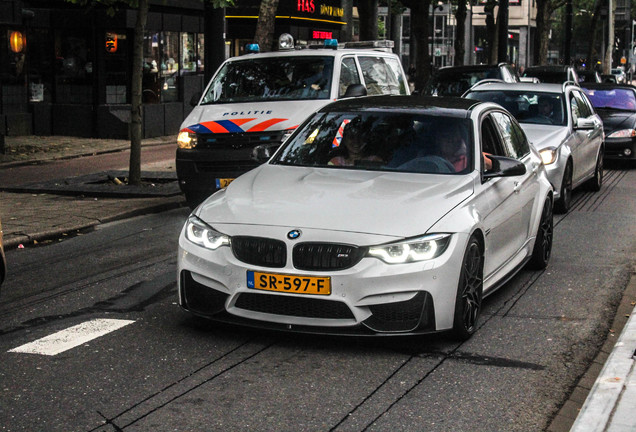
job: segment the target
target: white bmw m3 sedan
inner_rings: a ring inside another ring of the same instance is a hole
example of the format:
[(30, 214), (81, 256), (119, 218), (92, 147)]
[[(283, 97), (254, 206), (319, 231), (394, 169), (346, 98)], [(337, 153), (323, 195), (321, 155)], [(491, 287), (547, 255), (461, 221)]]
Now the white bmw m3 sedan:
[(478, 328), (483, 298), (498, 289), (521, 268), (544, 269), (551, 256), (553, 229), (553, 192), (537, 151), (531, 146), (515, 119), (499, 105), (467, 99), (402, 96), (380, 96), (341, 100), (324, 107), (308, 118), (270, 158), (268, 146), (257, 147), (253, 155), (263, 163), (205, 200), (189, 217), (179, 237), (178, 292), (180, 306), (196, 316), (248, 326), (314, 333), (367, 335), (447, 332), (459, 339), (468, 339)]

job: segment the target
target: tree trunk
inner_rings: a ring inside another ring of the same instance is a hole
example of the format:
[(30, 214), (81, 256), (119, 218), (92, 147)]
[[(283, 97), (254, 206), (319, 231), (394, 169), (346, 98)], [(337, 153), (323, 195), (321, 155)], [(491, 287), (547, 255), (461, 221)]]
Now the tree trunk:
[(494, 10), (496, 3), (494, 0), (488, 0), (484, 7), (484, 11), (486, 14), (486, 29), (488, 48), (487, 58), (489, 63), (496, 63), (497, 47), (497, 28), (495, 22)]
[(148, 6), (149, 0), (139, 0), (135, 30), (133, 53), (133, 58), (131, 92), (131, 118), (130, 129), (131, 149), (130, 154), (128, 183), (131, 185), (139, 185), (141, 182), (141, 148), (143, 117), (142, 94), (143, 58), (143, 47), (148, 11)]
[(360, 22), (360, 39), (361, 41), (378, 39), (378, 4), (379, 0), (358, 0), (358, 10)]
[(274, 41), (275, 17), (279, 1), (280, 0), (262, 0), (260, 5), (259, 16), (257, 22), (254, 39), (254, 43), (259, 44), (260, 50), (264, 52), (273, 50)]
[(593, 59), (595, 58), (596, 36), (596, 31), (597, 25), (601, 11), (604, 1), (602, 0), (596, 0), (593, 14), (591, 20), (590, 26), (590, 30), (589, 34), (590, 36), (587, 54), (587, 69), (591, 70), (595, 69), (596, 65)]
[(537, 16), (536, 18), (537, 28), (535, 36), (534, 52), (534, 56), (539, 65), (543, 65), (547, 64), (549, 43), (550, 17), (550, 12), (548, 8), (548, 0), (537, 0)]
[(466, 31), (466, 27), (467, 5), (466, 0), (459, 0), (458, 3), (455, 15), (456, 21), (456, 30), (454, 44), (455, 52), (453, 65), (464, 65), (465, 48), (464, 44)]
[(431, 59), (429, 53), (429, 39), (430, 35), (429, 22), (429, 12), (431, 0), (403, 0), (402, 3), (411, 10), (411, 22), (410, 43), (411, 47), (415, 45), (415, 49), (410, 51), (415, 58), (411, 57), (410, 63), (414, 65), (416, 70), (414, 82), (414, 89), (422, 91), (432, 72)]
[(507, 50), (508, 46), (507, 42), (508, 32), (508, 10), (509, 4), (508, 0), (499, 0), (499, 4), (497, 22), (497, 55), (496, 62), (499, 63), (508, 61), (508, 55)]

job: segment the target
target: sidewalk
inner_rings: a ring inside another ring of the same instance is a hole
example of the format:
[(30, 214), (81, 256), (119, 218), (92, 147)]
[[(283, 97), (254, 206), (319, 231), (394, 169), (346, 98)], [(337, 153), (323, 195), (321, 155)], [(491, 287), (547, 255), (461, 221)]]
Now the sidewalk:
[[(27, 246), (45, 242), (50, 242), (91, 229), (99, 224), (149, 213), (159, 212), (185, 205), (185, 199), (179, 191), (174, 170), (174, 160), (163, 166), (142, 166), (142, 178), (151, 168), (153, 177), (172, 178), (174, 182), (159, 184), (149, 193), (147, 187), (143, 193), (131, 186), (121, 186), (115, 187), (111, 184), (91, 184), (98, 179), (82, 178), (60, 179), (61, 181), (33, 185), (29, 188), (4, 188), (0, 184), (0, 216), (4, 233), (4, 248), (9, 250), (19, 246)], [(7, 136), (5, 140), (5, 154), (0, 154), (0, 169), (39, 162), (126, 150), (130, 147), (130, 140), (97, 139), (59, 136), (27, 136), (15, 137)], [(142, 140), (142, 161), (144, 147), (174, 142), (175, 136), (170, 136)], [(102, 173), (104, 178), (111, 173), (114, 178), (118, 172)]]
[[(149, 213), (185, 206), (184, 196), (171, 190), (157, 193), (150, 197), (139, 198), (136, 194), (122, 194), (119, 188), (117, 196), (79, 190), (83, 182), (65, 179), (56, 193), (39, 193), (35, 190), (25, 193), (3, 191), (0, 184), (0, 217), (3, 224), (5, 249), (9, 250), (45, 242), (53, 242), (92, 228), (99, 224)], [(569, 398), (547, 428), (548, 432), (636, 431), (636, 319), (634, 315), (636, 303), (636, 268), (612, 324), (613, 331), (586, 373), (579, 381)], [(33, 162), (124, 150), (129, 148), (130, 144), (128, 140), (104, 140), (67, 137), (6, 137), (7, 155), (0, 154), (0, 170), (6, 167)], [(157, 170), (174, 177), (174, 162), (162, 166), (142, 167), (142, 178), (146, 168), (151, 168), (156, 176)], [(174, 136), (143, 140), (142, 145), (142, 160), (144, 147), (174, 141)], [(112, 186), (105, 186), (103, 190), (112, 190)]]

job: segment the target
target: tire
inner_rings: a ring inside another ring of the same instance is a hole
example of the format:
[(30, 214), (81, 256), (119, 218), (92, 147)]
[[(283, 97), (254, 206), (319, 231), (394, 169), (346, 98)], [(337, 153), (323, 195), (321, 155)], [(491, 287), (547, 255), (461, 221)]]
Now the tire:
[(468, 340), (477, 329), (477, 322), (481, 311), (483, 287), (483, 268), (484, 260), (480, 241), (474, 236), (470, 238), (463, 258), (454, 311), (453, 327), (452, 332), (453, 337), (458, 340)]
[(596, 192), (600, 190), (602, 186), (603, 181), (604, 169), (604, 153), (602, 147), (597, 157), (594, 175), (591, 179), (587, 181), (586, 185), (586, 189), (590, 191)]
[(546, 268), (550, 259), (553, 240), (553, 216), (552, 201), (551, 197), (548, 197), (545, 202), (542, 211), (541, 217), (537, 231), (536, 238), (530, 261), (528, 262), (527, 267), (532, 270), (542, 270)]
[(572, 165), (569, 161), (566, 166), (561, 185), (560, 194), (560, 198), (555, 202), (554, 207), (555, 212), (563, 214), (568, 212), (570, 208), (571, 204), (572, 196)]

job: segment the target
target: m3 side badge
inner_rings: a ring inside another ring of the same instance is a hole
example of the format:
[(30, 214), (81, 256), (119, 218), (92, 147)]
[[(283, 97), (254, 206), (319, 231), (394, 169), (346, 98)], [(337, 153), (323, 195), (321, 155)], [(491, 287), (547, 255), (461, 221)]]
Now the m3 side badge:
[(288, 232), (287, 236), (290, 240), (294, 240), (299, 238), (301, 235), (301, 231), (296, 229), (294, 230), (290, 230), (292, 231)]

